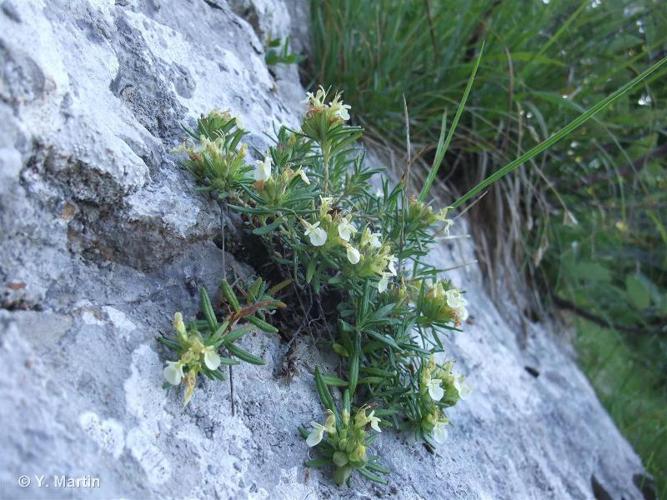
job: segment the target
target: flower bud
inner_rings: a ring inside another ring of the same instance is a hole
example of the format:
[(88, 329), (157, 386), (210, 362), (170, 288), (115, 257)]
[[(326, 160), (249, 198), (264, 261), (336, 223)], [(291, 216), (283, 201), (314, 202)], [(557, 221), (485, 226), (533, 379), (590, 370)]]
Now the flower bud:
[(185, 386), (184, 401), (184, 406), (187, 406), (192, 397), (196, 384), (196, 378), (197, 374), (195, 370), (190, 370), (185, 374), (184, 381)]
[(342, 467), (346, 465), (349, 461), (347, 456), (344, 452), (340, 451), (338, 451), (333, 454), (333, 461), (338, 467)]
[(366, 460), (366, 448), (363, 444), (359, 444), (353, 451), (349, 456), (351, 462), (365, 462)]
[(324, 427), (325, 427), (326, 432), (332, 434), (336, 432), (336, 418), (334, 414), (334, 413), (329, 410), (328, 415), (325, 421)]
[(173, 320), (173, 326), (177, 333), (178, 337), (180, 341), (187, 341), (187, 333), (182, 314), (181, 312), (175, 312)]

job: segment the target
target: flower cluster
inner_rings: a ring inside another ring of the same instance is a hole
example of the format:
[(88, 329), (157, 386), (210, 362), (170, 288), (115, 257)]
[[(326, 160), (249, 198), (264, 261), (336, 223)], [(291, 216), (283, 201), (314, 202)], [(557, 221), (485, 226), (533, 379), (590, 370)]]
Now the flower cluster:
[(461, 376), (453, 375), (453, 363), (449, 362), (441, 366), (436, 364), (435, 357), (431, 356), (427, 362), (422, 365), (419, 381), (419, 402), (420, 412), (422, 416), (420, 424), (421, 433), (426, 437), (430, 436), (439, 444), (447, 438), (447, 427), (449, 421), (445, 413), (446, 408), (454, 405), (467, 394), (468, 390), (464, 384)]
[(440, 325), (449, 323), (453, 323), (457, 326), (459, 326), (468, 319), (469, 315), (467, 308), (467, 301), (459, 289), (453, 288), (449, 282), (445, 281), (438, 281), (427, 290), (422, 299), (420, 306), (422, 314), (420, 321), (424, 324), (433, 324)]
[(448, 206), (435, 213), (433, 208), (415, 198), (411, 198), (408, 203), (406, 218), (406, 224), (408, 231), (413, 232), (425, 230), (440, 222), (444, 224), (444, 232), (447, 233), (452, 224), (451, 219), (447, 219), (449, 208)]
[(287, 203), (292, 195), (294, 183), (298, 182), (306, 186), (310, 186), (310, 181), (302, 167), (294, 171), (290, 167), (286, 168), (276, 175), (272, 175), (272, 162), (271, 158), (268, 154), (264, 160), (257, 161), (255, 172), (255, 187), (265, 207), (282, 207)]
[(314, 222), (300, 220), (304, 228), (303, 233), (311, 245), (323, 252), (329, 252), (333, 254), (344, 251), (347, 262), (353, 266), (352, 273), (361, 278), (377, 278), (377, 290), (382, 293), (387, 290), (390, 278), (397, 275), (397, 258), (391, 254), (391, 247), (387, 242), (383, 242), (381, 233), (374, 232), (367, 226), (359, 231), (351, 216), (345, 216), (332, 209), (332, 199), (320, 197), (319, 219)]
[(243, 144), (239, 145), (240, 141), (246, 133), (240, 127), (238, 119), (225, 112), (213, 111), (209, 115), (201, 117), (195, 130), (186, 129), (191, 138), (191, 142), (183, 145), (178, 150), (186, 152), (188, 157), (184, 164), (206, 188), (219, 194), (226, 195), (239, 187), (248, 180), (248, 174), (252, 169), (246, 163), (247, 146)]
[(207, 345), (199, 332), (195, 330), (188, 332), (181, 313), (177, 312), (174, 316), (173, 325), (176, 332), (176, 337), (179, 345), (180, 357), (177, 361), (168, 361), (164, 371), (165, 379), (170, 385), (178, 386), (185, 377), (186, 390), (185, 395), (185, 405), (191, 398), (194, 390), (197, 374), (203, 370), (216, 371), (221, 363), (221, 358), (217, 351), (217, 347), (211, 344)]
[(344, 484), (354, 469), (361, 469), (367, 466), (369, 462), (367, 454), (368, 437), (367, 427), (380, 434), (381, 430), (379, 425), (381, 421), (375, 414), (374, 410), (367, 413), (369, 408), (361, 407), (352, 418), (348, 410), (344, 410), (339, 421), (332, 410), (328, 410), (326, 419), (324, 423), (311, 422), (312, 429), (307, 436), (306, 442), (309, 447), (320, 445), (320, 453), (328, 458), (335, 467), (334, 478), (338, 484)]
[[(186, 406), (193, 395), (198, 375), (201, 374), (211, 379), (222, 379), (223, 375), (219, 369), (222, 364), (231, 365), (243, 361), (254, 364), (265, 364), (262, 360), (235, 344), (251, 329), (247, 326), (237, 327), (238, 322), (242, 319), (261, 330), (271, 333), (278, 332), (275, 328), (265, 322), (260, 316), (263, 311), (268, 311), (285, 305), (269, 296), (262, 280), (258, 279), (244, 292), (251, 304), (242, 307), (235, 293), (226, 281), (222, 282), (221, 287), (232, 311), (222, 323), (218, 321), (206, 289), (200, 288), (201, 310), (205, 320), (185, 323), (181, 312), (175, 313), (173, 319), (174, 337), (162, 336), (158, 340), (176, 353), (177, 359), (173, 361), (167, 361), (163, 374), (167, 383), (172, 386), (178, 386), (183, 382), (185, 386), (184, 402)], [(219, 354), (224, 351), (230, 356), (224, 357)]]
[(343, 103), (340, 91), (336, 93), (330, 102), (326, 103), (328, 92), (324, 88), (320, 86), (315, 94), (308, 92), (307, 97), (305, 101), (308, 106), (307, 115), (325, 114), (329, 123), (341, 123), (350, 120), (349, 112), (350, 106)]

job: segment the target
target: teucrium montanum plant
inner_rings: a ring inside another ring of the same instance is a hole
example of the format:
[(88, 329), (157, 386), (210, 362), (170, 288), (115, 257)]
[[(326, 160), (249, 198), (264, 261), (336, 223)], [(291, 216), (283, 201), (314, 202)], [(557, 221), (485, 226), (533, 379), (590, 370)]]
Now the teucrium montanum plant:
[(247, 302), (242, 305), (232, 287), (224, 279), (220, 285), (228, 310), (226, 317), (219, 323), (208, 293), (205, 288), (200, 288), (200, 304), (203, 320), (194, 320), (186, 324), (180, 312), (175, 313), (173, 321), (175, 337), (163, 336), (158, 340), (175, 352), (178, 358), (174, 361), (168, 361), (164, 371), (166, 383), (174, 386), (185, 385), (184, 404), (189, 402), (195, 389), (197, 376), (201, 374), (211, 379), (223, 380), (223, 374), (220, 370), (221, 365), (233, 365), (243, 361), (253, 364), (262, 365), (264, 361), (245, 350), (236, 344), (253, 326), (268, 333), (274, 333), (278, 331), (263, 319), (264, 313), (285, 305), (270, 296), (286, 284), (282, 283), (269, 290), (260, 277), (243, 292)]
[[(437, 270), (423, 261), (436, 236), (449, 230), (446, 208), (438, 212), (405, 192), (403, 182), (392, 187), (380, 171), (364, 166), (362, 151), (356, 146), (363, 130), (347, 125), (349, 108), (338, 93), (332, 97), (322, 88), (308, 95), (306, 113), (299, 132), (282, 126), (272, 147), (251, 167), (246, 159), (246, 146), (241, 142), (245, 133), (234, 116), (215, 111), (200, 119), (184, 149), (187, 155), (186, 165), (201, 186), (243, 217), (249, 230), (261, 239), (277, 265), (290, 270), (293, 286), (308, 287), (317, 295), (333, 294), (337, 299), (337, 329), (331, 348), (341, 357), (339, 375), (315, 372), (316, 388), (326, 412), (322, 421), (301, 430), (309, 447), (315, 448), (319, 455), (307, 465), (333, 467), (335, 481), (343, 485), (355, 470), (371, 480), (383, 481), (381, 474), (389, 473), (368, 450), (381, 426), (410, 430), (430, 444), (446, 435), (446, 409), (459, 401), (461, 380), (452, 371), (452, 363), (438, 365), (433, 354), (444, 351), (438, 336), (442, 330), (457, 330), (468, 316), (464, 296), (451, 282), (440, 279)], [(198, 373), (211, 378), (223, 378), (218, 365), (243, 361), (262, 362), (234, 344), (249, 328), (238, 323), (251, 320), (263, 330), (270, 330), (262, 313), (282, 304), (270, 296), (255, 298), (242, 308), (228, 284), (222, 282), (227, 316), (220, 323), (206, 293), (202, 291), (203, 319), (184, 324), (178, 312), (174, 322), (177, 338), (163, 340), (179, 356), (166, 364), (165, 377), (170, 384), (186, 383), (186, 401), (191, 397)], [(370, 181), (374, 175), (382, 182), (380, 195)], [(331, 389), (341, 390), (341, 398), (334, 397)]]

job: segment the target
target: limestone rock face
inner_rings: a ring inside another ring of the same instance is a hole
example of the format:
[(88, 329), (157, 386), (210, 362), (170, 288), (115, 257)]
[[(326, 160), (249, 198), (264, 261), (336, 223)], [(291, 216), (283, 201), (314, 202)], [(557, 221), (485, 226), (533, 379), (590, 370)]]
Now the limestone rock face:
[[(643, 473), (641, 462), (611, 422), (566, 349), (539, 325), (527, 324), (527, 340), (519, 346), (517, 333), (503, 320), (482, 288), (479, 270), (473, 265), (450, 275), (467, 292), (472, 316), (463, 333), (449, 339), (448, 349), (474, 389), (453, 411), (449, 441), (433, 454), (404, 435), (384, 431), (375, 445), (392, 473), (385, 488), (354, 478), (354, 489), (334, 487), (326, 474), (302, 467), (309, 452), (296, 427), (323, 416), (310, 374), (327, 359), (308, 337), (287, 346), (276, 337), (257, 334), (248, 339), (248, 347), (265, 358), (268, 365), (234, 367), (236, 415), (232, 415), (228, 383), (201, 383), (189, 407), (183, 408), (179, 394), (162, 390), (163, 357), (154, 337), (170, 329), (170, 316), (178, 309), (189, 315), (197, 311), (197, 285), (215, 288), (223, 272), (222, 237), (228, 242), (227, 271), (242, 276), (256, 273), (244, 257), (239, 228), (222, 232), (220, 208), (196, 190), (193, 179), (179, 167), (172, 149), (184, 138), (180, 127), (213, 108), (231, 110), (251, 132), (250, 145), (263, 152), (274, 124), (299, 125), (303, 92), (295, 68), (267, 68), (264, 62), (264, 40), (304, 32), (303, 20), (295, 26), (293, 0), (234, 1), (208, 0), (0, 0), (0, 405), (0, 499), (69, 498), (304, 498), (390, 495), (402, 498), (587, 498), (642, 498), (635, 483)], [(459, 243), (436, 249), (430, 257), (443, 268), (473, 260), (474, 248)], [(287, 362), (294, 370), (290, 381), (282, 375)]]

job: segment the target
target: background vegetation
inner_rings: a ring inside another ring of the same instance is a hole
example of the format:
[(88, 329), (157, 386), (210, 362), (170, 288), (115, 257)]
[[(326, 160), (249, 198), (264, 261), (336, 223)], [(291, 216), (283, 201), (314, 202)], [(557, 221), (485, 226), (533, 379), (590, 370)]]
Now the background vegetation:
[[(659, 0), (516, 1), (390, 0), (324, 0), (311, 3), (313, 51), (304, 68), (313, 82), (342, 89), (354, 112), (353, 120), (365, 127), (373, 140), (402, 155), (405, 150), (404, 98), (407, 105), (413, 149), (412, 159), (418, 166), (430, 164), (437, 143), (443, 109), (452, 118), (483, 40), (487, 46), (467, 105), (440, 172), (441, 182), (454, 192), (462, 192), (542, 140), (596, 102), (667, 54), (667, 7)], [(565, 140), (492, 187), (470, 213), (480, 259), (494, 293), (521, 303), (529, 317), (534, 318), (566, 310), (576, 319), (579, 358), (604, 403), (657, 480), (660, 496), (667, 496), (667, 276), (667, 79), (664, 69)], [(426, 171), (414, 168), (416, 178)]]

